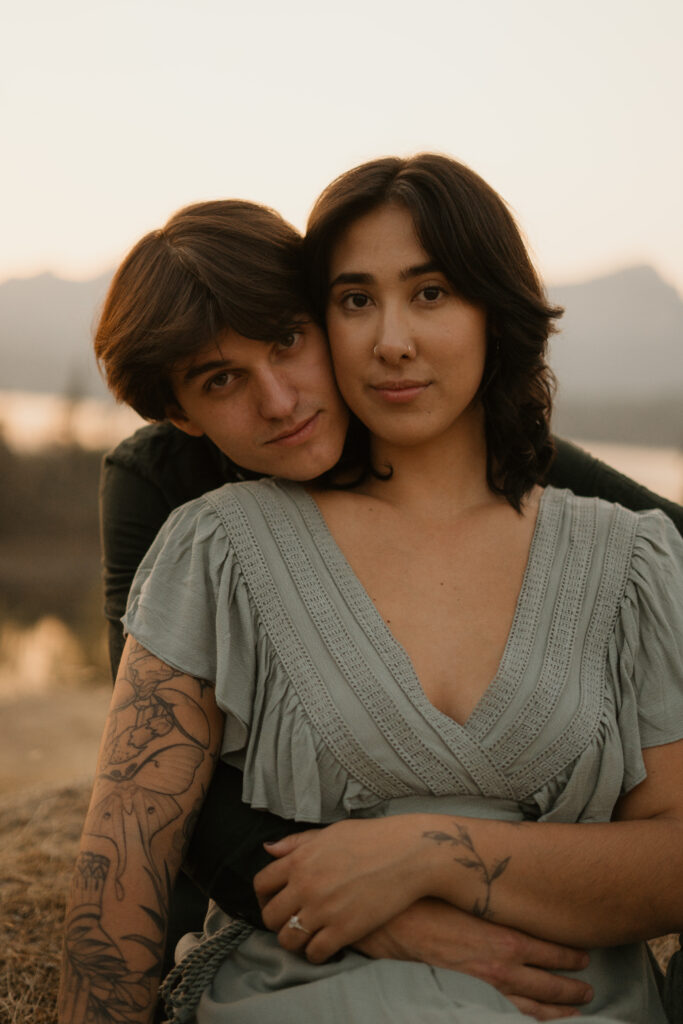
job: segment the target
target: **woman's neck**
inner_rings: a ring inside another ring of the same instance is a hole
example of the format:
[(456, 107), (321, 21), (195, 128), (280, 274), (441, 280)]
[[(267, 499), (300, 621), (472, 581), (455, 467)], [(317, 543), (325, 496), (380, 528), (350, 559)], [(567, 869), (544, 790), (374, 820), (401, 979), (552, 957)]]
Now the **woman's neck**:
[(458, 429), (434, 439), (423, 445), (409, 446), (392, 445), (375, 437), (371, 442), (372, 464), (382, 474), (391, 466), (392, 472), (388, 479), (367, 478), (358, 491), (405, 509), (431, 516), (452, 516), (474, 507), (499, 501), (500, 497), (492, 493), (486, 480), (486, 445), (482, 413), (458, 424)]

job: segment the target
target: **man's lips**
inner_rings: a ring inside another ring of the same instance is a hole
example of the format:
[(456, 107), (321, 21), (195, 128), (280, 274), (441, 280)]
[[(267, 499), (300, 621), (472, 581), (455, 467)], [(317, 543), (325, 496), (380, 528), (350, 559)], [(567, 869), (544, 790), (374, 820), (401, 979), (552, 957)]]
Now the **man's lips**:
[(390, 402), (397, 403), (407, 403), (425, 391), (429, 386), (430, 382), (410, 380), (402, 380), (397, 381), (393, 380), (376, 383), (370, 385), (371, 389), (384, 399)]
[(271, 439), (267, 443), (272, 445), (285, 446), (295, 445), (301, 443), (309, 438), (315, 429), (319, 416), (319, 411), (311, 416), (290, 427), (287, 428), (275, 437)]

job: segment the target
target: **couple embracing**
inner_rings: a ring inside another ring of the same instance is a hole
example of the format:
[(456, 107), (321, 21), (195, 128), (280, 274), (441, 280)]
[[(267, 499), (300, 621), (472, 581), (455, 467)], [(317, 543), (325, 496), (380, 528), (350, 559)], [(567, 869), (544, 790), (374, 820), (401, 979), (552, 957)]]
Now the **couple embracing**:
[[(514, 221), (501, 198), (471, 170), (444, 156), (376, 160), (342, 175), (318, 198), (303, 241), (272, 212), (246, 203), (218, 202), (187, 208), (136, 246), (113, 280), (95, 341), (113, 393), (158, 424), (111, 454), (102, 486), (109, 616), (116, 620), (127, 595), (124, 646), (75, 874), (66, 934), (60, 1021), (152, 1020), (174, 879), (183, 861), (213, 898), (203, 929), (183, 937), (165, 991), (173, 1020), (211, 1024), (234, 1022), (494, 1022), (508, 1018), (565, 1020), (579, 1012), (596, 1021), (666, 1024), (659, 980), (643, 939), (683, 928), (683, 884), (677, 862), (683, 824), (683, 583), (683, 542), (662, 511), (629, 511), (667, 504), (550, 435), (552, 376), (546, 362), (548, 338), (561, 311), (549, 305)], [(519, 951), (502, 972), (489, 964), (497, 942)], [(112, 622), (112, 661), (118, 661), (121, 633)]]

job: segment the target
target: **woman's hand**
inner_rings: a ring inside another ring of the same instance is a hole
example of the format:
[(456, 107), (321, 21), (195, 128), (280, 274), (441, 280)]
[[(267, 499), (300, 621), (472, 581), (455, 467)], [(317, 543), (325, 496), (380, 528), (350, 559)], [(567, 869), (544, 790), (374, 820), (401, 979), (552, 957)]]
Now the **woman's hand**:
[[(254, 885), (266, 926), (277, 933), (280, 944), (289, 950), (304, 950), (310, 962), (319, 963), (328, 959), (342, 948), (363, 938), (427, 893), (428, 871), (424, 870), (427, 860), (416, 815), (369, 820), (349, 820), (290, 836), (266, 848), (277, 859), (255, 876)], [(420, 871), (415, 869), (421, 855)]]

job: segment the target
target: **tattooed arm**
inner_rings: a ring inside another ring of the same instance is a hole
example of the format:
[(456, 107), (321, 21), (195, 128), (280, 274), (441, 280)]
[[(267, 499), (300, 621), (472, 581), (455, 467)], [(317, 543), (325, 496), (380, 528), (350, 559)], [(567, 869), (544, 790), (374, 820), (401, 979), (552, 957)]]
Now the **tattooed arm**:
[(101, 745), (95, 785), (82, 836), (67, 913), (59, 1005), (59, 1024), (146, 1024), (152, 1019), (162, 962), (170, 890), (183, 857), (195, 817), (211, 778), (223, 729), (223, 718), (209, 685), (167, 666), (129, 637), (124, 652)]
[[(424, 814), (346, 821), (289, 837), (268, 848), (278, 859), (257, 875), (254, 888), (264, 904), (263, 917), (268, 927), (278, 930), (280, 943), (290, 949), (304, 948), (311, 961), (322, 962), (343, 946), (355, 942), (420, 897), (433, 896), (487, 920), (519, 929), (543, 939), (586, 948), (613, 945), (675, 931), (683, 926), (683, 877), (680, 870), (680, 851), (683, 844), (683, 741), (643, 751), (648, 777), (620, 802), (615, 821), (602, 824), (519, 823)], [(291, 915), (296, 913), (309, 934), (286, 926)]]

